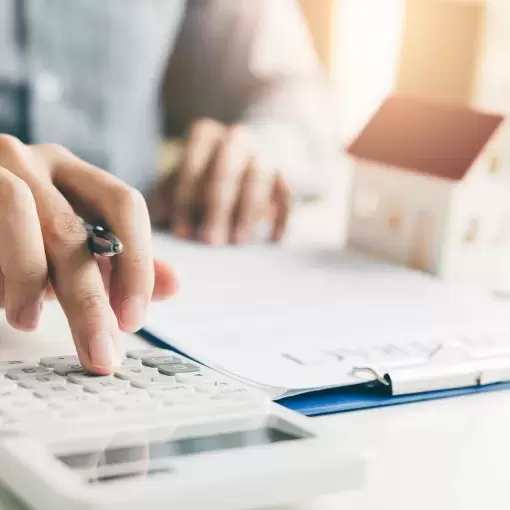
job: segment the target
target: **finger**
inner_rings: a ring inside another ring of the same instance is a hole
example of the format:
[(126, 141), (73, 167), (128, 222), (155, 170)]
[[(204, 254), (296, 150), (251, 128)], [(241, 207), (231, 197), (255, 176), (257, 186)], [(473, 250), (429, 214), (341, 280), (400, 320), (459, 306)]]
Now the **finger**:
[[(44, 301), (51, 301), (55, 299), (56, 297), (53, 288), (49, 282), (48, 281), (44, 294)], [(4, 308), (5, 306), (4, 289), (4, 278), (2, 273), (0, 270), (0, 309)]]
[(104, 222), (122, 241), (124, 248), (123, 253), (111, 259), (112, 271), (110, 282), (110, 302), (116, 314), (120, 326), (124, 331), (133, 332), (139, 330), (143, 324), (146, 310), (154, 289), (154, 266), (152, 250), (151, 226), (146, 202), (141, 193), (131, 188), (115, 177), (84, 162), (70, 154), (64, 154), (55, 161), (54, 179), (57, 186), (62, 189), (73, 207), (85, 208)]
[(43, 195), (36, 195), (42, 229), (50, 264), (49, 272), (52, 286), (68, 320), (80, 360), (86, 369), (99, 374), (108, 374), (120, 364), (122, 355), (117, 321), (109, 302), (103, 282), (102, 276), (95, 258), (89, 251), (86, 232), (70, 206), (62, 195), (54, 188)]
[(233, 230), (231, 234), (231, 241), (237, 244), (243, 244), (249, 238), (251, 230), (270, 203), (271, 195), (271, 186), (274, 178), (274, 174), (266, 170), (258, 159), (253, 158), (249, 165), (247, 170), (244, 175), (241, 185), (241, 189)]
[(175, 205), (170, 198), (177, 188), (178, 177), (178, 173), (175, 171), (157, 183), (153, 191), (152, 195), (148, 197), (148, 203), (149, 213), (153, 227), (170, 229), (170, 220), (174, 215), (174, 209)]
[(0, 268), (2, 277), (0, 287), (2, 300), (6, 310), (6, 316), (10, 325), (18, 329), (28, 331), (34, 330), (38, 324), (41, 312), (47, 280), (47, 268), (45, 251), (34, 198), (27, 184), (6, 169), (0, 167), (0, 203), (3, 209), (0, 218)]
[[(162, 301), (167, 299), (174, 295), (178, 289), (178, 282), (174, 270), (166, 263), (159, 260), (154, 260), (155, 282), (152, 298), (153, 301)], [(112, 270), (111, 259), (103, 257), (95, 257), (101, 273), (106, 292), (109, 292)]]
[(275, 215), (272, 233), (272, 242), (278, 242), (282, 239), (288, 224), (292, 204), (290, 191), (286, 183), (281, 174), (278, 174), (275, 179), (273, 189), (273, 201), (275, 208)]
[(202, 240), (213, 245), (223, 244), (227, 242), (229, 230), (243, 175), (250, 161), (251, 149), (245, 130), (239, 126), (231, 129), (221, 145), (214, 162), (210, 170), (205, 177), (206, 181), (204, 185), (206, 197), (204, 226)]
[(206, 119), (195, 122), (191, 129), (182, 167), (178, 175), (176, 188), (166, 199), (174, 201), (171, 223), (175, 235), (184, 238), (190, 238), (194, 229), (193, 220), (197, 183), (210, 165), (219, 144), (225, 134), (225, 127), (216, 121)]
[(9, 168), (17, 175), (24, 175), (23, 179), (29, 184), (34, 197), (48, 261), (48, 274), (57, 297), (67, 317), (80, 360), (87, 369), (100, 373), (110, 373), (114, 367), (120, 363), (120, 357), (117, 350), (118, 334), (117, 322), (109, 304), (102, 281), (101, 275), (95, 260), (88, 250), (87, 237), (85, 230), (75, 215), (70, 205), (51, 183), (48, 168), (52, 168), (50, 162), (44, 160), (42, 153), (32, 149), (10, 151)]
[(154, 261), (155, 277), (155, 285), (152, 299), (155, 301), (161, 301), (167, 299), (177, 293), (178, 289), (178, 281), (174, 270), (166, 263), (157, 259)]

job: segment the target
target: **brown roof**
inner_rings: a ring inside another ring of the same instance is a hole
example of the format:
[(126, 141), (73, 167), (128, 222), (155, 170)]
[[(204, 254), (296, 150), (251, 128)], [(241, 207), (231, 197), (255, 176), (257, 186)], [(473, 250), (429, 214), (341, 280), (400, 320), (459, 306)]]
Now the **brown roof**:
[(348, 149), (348, 153), (357, 158), (453, 180), (461, 180), (468, 171), (504, 119), (503, 116), (490, 114), (459, 106), (454, 106), (410, 96), (397, 95), (389, 98), (385, 101), (358, 137)]

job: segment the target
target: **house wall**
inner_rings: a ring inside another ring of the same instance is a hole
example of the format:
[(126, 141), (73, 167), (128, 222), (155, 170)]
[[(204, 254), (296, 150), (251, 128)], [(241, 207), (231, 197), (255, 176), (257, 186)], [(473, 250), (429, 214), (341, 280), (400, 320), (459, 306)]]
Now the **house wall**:
[(438, 273), (442, 278), (452, 281), (469, 281), (494, 290), (510, 291), (510, 198), (506, 184), (510, 178), (505, 167), (499, 172), (493, 173), (492, 168), (494, 154), (499, 154), (499, 148), (506, 139), (507, 126), (505, 126), (489, 145), (477, 161), (462, 184), (457, 187), (452, 196)]
[(348, 245), (352, 248), (370, 252), (391, 261), (435, 273), (441, 260), (442, 244), (453, 184), (438, 179), (364, 162), (357, 162), (353, 183), (353, 192), (350, 207), (350, 222), (348, 234)]

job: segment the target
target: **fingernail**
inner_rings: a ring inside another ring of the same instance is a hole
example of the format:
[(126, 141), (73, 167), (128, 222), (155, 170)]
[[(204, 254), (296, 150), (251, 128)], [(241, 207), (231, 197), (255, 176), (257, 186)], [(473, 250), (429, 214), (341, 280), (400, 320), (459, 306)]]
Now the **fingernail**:
[(43, 302), (39, 302), (32, 305), (23, 308), (19, 310), (16, 316), (16, 324), (23, 328), (31, 330), (37, 328), (42, 310)]
[(124, 301), (121, 307), (120, 316), (120, 322), (124, 329), (133, 332), (140, 330), (143, 326), (147, 304), (147, 299), (143, 296), (132, 296)]
[(112, 335), (105, 333), (92, 338), (89, 344), (89, 353), (90, 361), (92, 366), (101, 370), (110, 370), (119, 366), (121, 362)]

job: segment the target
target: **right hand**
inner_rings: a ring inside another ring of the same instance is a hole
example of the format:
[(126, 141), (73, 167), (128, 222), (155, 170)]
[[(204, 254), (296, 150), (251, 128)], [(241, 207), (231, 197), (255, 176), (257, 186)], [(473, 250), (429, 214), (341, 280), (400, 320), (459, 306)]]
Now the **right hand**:
[[(134, 332), (141, 328), (149, 300), (169, 298), (176, 290), (176, 281), (172, 270), (165, 264), (152, 259), (150, 218), (143, 196), (113, 176), (81, 160), (68, 151), (57, 145), (25, 145), (14, 137), (0, 134), (0, 307), (4, 307), (9, 324), (20, 330), (29, 331), (37, 328), (44, 300), (54, 293), (67, 317), (80, 360), (86, 369), (99, 374), (108, 374), (119, 364), (123, 353), (119, 331)], [(123, 241), (124, 253), (107, 260), (94, 257), (88, 249), (86, 233), (76, 214), (93, 223), (107, 226)]]

